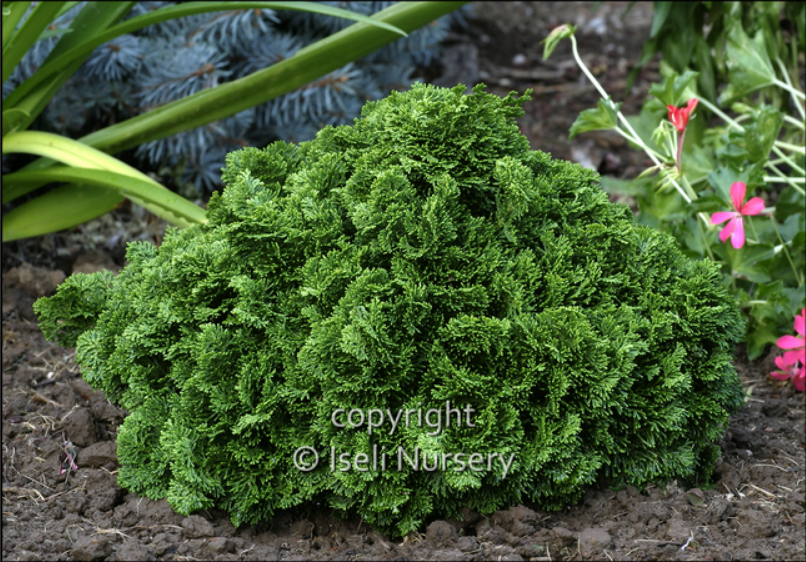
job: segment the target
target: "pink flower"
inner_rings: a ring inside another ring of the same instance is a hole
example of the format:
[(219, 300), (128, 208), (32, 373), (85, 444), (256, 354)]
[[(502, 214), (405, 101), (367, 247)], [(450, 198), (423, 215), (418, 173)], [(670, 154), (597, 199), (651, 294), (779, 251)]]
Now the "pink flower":
[(724, 243), (730, 236), (732, 245), (735, 249), (739, 249), (744, 245), (745, 239), (743, 223), (743, 216), (758, 215), (764, 208), (764, 201), (759, 197), (754, 197), (742, 205), (746, 192), (746, 185), (742, 182), (735, 182), (730, 189), (730, 193), (733, 204), (735, 210), (730, 212), (717, 212), (712, 215), (711, 220), (711, 224), (719, 224), (728, 220), (728, 224), (723, 228), (719, 236), (720, 240)]
[(785, 335), (778, 339), (777, 343), (778, 347), (789, 351), (785, 352), (783, 358), (783, 366), (789, 366), (799, 362), (803, 365), (806, 364), (806, 308), (804, 308), (800, 315), (796, 315), (794, 322), (794, 329), (800, 336), (800, 338), (790, 335)]
[(797, 363), (792, 365), (784, 365), (783, 358), (779, 356), (774, 360), (780, 371), (773, 372), (769, 375), (778, 380), (784, 381), (789, 379), (791, 376), (794, 388), (801, 392), (806, 391), (806, 369), (805, 369)]
[(775, 364), (781, 370), (769, 374), (777, 380), (786, 380), (791, 377), (795, 388), (799, 391), (806, 391), (806, 348), (806, 308), (803, 308), (800, 315), (796, 315), (794, 322), (794, 329), (802, 337), (798, 338), (790, 335), (783, 336), (776, 341), (779, 348), (788, 350), (781, 356), (775, 358)]
[(686, 108), (680, 108), (670, 105), (667, 106), (669, 119), (681, 134), (685, 131), (690, 116), (698, 104), (698, 98), (691, 98), (688, 102)]

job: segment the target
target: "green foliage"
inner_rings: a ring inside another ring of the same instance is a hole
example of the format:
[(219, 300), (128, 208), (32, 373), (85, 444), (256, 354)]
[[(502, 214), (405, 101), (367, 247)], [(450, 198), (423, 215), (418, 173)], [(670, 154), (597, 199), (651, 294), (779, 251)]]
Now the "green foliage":
[[(609, 203), (593, 172), (530, 149), (514, 122), (526, 97), (497, 98), (478, 87), (467, 97), (463, 85), (448, 90), (415, 83), (411, 90), (366, 105), (353, 126), (326, 127), (311, 142), (244, 149), (230, 154), (222, 177), (229, 186), (209, 202), (208, 224), (170, 230), (159, 249), (145, 243), (130, 243), (127, 267), (115, 277), (75, 275), (34, 306), (46, 336), (76, 346), (86, 379), (132, 412), (119, 431), (120, 484), (136, 493), (169, 501), (181, 514), (216, 505), (229, 511), (234, 524), (264, 520), (276, 510), (314, 501), (357, 515), (380, 530), (403, 535), (431, 517), (456, 516), (463, 504), (486, 513), (527, 499), (554, 510), (578, 499), (589, 484), (644, 487), (678, 478), (709, 482), (727, 417), (744, 402), (730, 358), (745, 326), (714, 265), (684, 257), (672, 236), (635, 225), (627, 208)], [(499, 460), (479, 471), (458, 471), (455, 459), (440, 471), (416, 470), (392, 457), (386, 469), (331, 471), (330, 452), (372, 455), (373, 445), (380, 451), (422, 451), (430, 458), (447, 453), (515, 455), (508, 474)], [(456, 408), (473, 407), (472, 427), (452, 425), (437, 433), (429, 426), (358, 428), (334, 426), (331, 418), (336, 410), (444, 408), (447, 400)], [(311, 446), (323, 456), (317, 469), (304, 473), (293, 465), (296, 449)]]
[[(637, 222), (673, 234), (688, 257), (713, 260), (721, 265), (723, 281), (745, 312), (747, 353), (750, 360), (761, 357), (772, 343), (792, 331), (793, 319), (806, 305), (806, 222), (804, 185), (806, 181), (806, 102), (801, 78), (806, 48), (804, 25), (806, 6), (803, 2), (656, 2), (649, 40), (645, 43), (640, 65), (649, 61), (658, 51), (664, 56), (660, 62), (661, 82), (652, 86), (639, 116), (606, 116), (612, 100), (602, 88), (597, 108), (583, 111), (571, 127), (570, 136), (606, 127), (629, 139), (631, 146), (645, 150), (655, 165), (630, 181), (604, 180), (604, 188), (612, 193), (635, 197), (639, 211)], [(759, 196), (765, 205), (763, 211), (742, 217), (745, 241), (738, 249), (718, 236), (726, 224), (713, 224), (714, 213), (735, 211), (730, 191), (737, 181), (746, 185), (746, 200)], [(683, 135), (677, 131), (670, 118), (694, 100), (698, 102)], [(567, 35), (572, 42), (577, 62), (582, 65), (572, 35)], [(626, 117), (626, 127), (616, 117)]]

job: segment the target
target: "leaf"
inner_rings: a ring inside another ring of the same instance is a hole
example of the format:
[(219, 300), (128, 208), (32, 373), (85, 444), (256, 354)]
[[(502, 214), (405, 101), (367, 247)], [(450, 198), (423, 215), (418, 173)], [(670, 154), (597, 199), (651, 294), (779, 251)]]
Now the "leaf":
[(354, 13), (340, 8), (309, 2), (191, 2), (183, 4), (161, 8), (117, 24), (103, 32), (93, 35), (76, 45), (62, 45), (62, 50), (53, 53), (62, 53), (54, 57), (49, 56), (44, 65), (29, 79), (22, 84), (6, 99), (5, 103), (15, 104), (26, 96), (48, 77), (60, 71), (75, 60), (84, 59), (97, 47), (122, 35), (153, 25), (181, 17), (185, 17), (209, 12), (251, 9), (285, 9), (295, 11), (302, 11), (334, 16), (369, 24), (406, 36), (405, 32), (392, 25), (364, 15)]
[(774, 142), (777, 138), (783, 122), (783, 118), (779, 110), (770, 106), (765, 106), (760, 110), (754, 113), (754, 120), (744, 125), (745, 131), (743, 137), (743, 146), (748, 153), (748, 160), (755, 163), (760, 162), (766, 162), (769, 158), (770, 153)]
[(797, 234), (805, 230), (804, 223), (804, 213), (799, 213), (797, 214), (793, 214), (787, 217), (783, 224), (778, 226), (778, 231), (780, 232), (781, 236), (786, 243), (794, 239)]
[(759, 357), (767, 345), (776, 343), (779, 337), (790, 332), (792, 319), (797, 312), (803, 307), (804, 297), (803, 287), (797, 288), (787, 288), (780, 280), (760, 285), (756, 294), (752, 297), (755, 302), (750, 309), (749, 314), (752, 320), (748, 332), (748, 356), (752, 359)]
[[(772, 245), (766, 244), (762, 244), (750, 245), (747, 243), (741, 248), (737, 250), (732, 247), (729, 239), (723, 246), (723, 250), (727, 263), (735, 272), (745, 276), (751, 281), (755, 283), (766, 283), (771, 281), (769, 271), (759, 263), (772, 257), (774, 254)], [(745, 235), (752, 234), (745, 222)]]
[(768, 324), (757, 324), (753, 329), (749, 331), (747, 338), (747, 349), (748, 359), (752, 361), (756, 359), (762, 355), (767, 345), (774, 344), (778, 338), (778, 332), (776, 328)]
[[(109, 153), (115, 153), (151, 141), (163, 138), (225, 118), (299, 88), (394, 41), (396, 37), (391, 32), (366, 23), (358, 23), (300, 50), (292, 57), (240, 79), (207, 89), (81, 138), (81, 142)], [(381, 21), (408, 32), (412, 31), (462, 6), (467, 2), (399, 2), (372, 16), (374, 20)], [(46, 167), (50, 163), (37, 161), (23, 169), (27, 171)], [(235, 5), (227, 3), (228, 9)]]
[(2, 241), (5, 242), (55, 232), (76, 226), (109, 212), (126, 199), (116, 191), (77, 184), (71, 184), (54, 190), (27, 202), (5, 214), (2, 223)]
[[(639, 115), (633, 115), (625, 117), (644, 143), (649, 147), (657, 152), (663, 154), (667, 150), (658, 146), (652, 141), (652, 135), (663, 116), (657, 112), (653, 111), (645, 104)], [(641, 148), (633, 143), (629, 143), (631, 147), (641, 150)], [(665, 108), (663, 113), (665, 114)]]
[(685, 103), (690, 99), (695, 96), (695, 92), (691, 87), (692, 82), (698, 77), (698, 73), (687, 69), (682, 75), (674, 72), (665, 77), (661, 84), (653, 84), (649, 90), (649, 94), (655, 96), (666, 106), (671, 105), (677, 107)]
[(772, 85), (776, 81), (775, 73), (765, 47), (763, 34), (760, 29), (752, 40), (748, 37), (743, 28), (738, 22), (734, 22), (727, 34), (727, 62), (730, 83), (722, 92), (719, 99), (720, 105), (726, 105), (735, 99), (743, 97), (762, 88)]
[[(55, 94), (83, 63), (89, 55), (91, 50), (81, 55), (52, 66), (55, 72), (41, 80), (35, 79), (42, 67), (28, 80), (16, 88), (4, 101), (4, 105), (26, 111), (30, 115), (18, 129), (26, 130), (50, 101)], [(124, 17), (136, 2), (108, 2), (104, 3), (88, 3), (73, 20), (70, 27), (71, 33), (64, 33), (41, 66), (47, 66), (55, 59), (60, 58), (60, 54), (68, 51), (77, 44), (95, 36)]]
[[(685, 143), (682, 158), (682, 162), (683, 174), (689, 181), (692, 186), (706, 180), (708, 175), (713, 170), (715, 165), (710, 151), (698, 144), (693, 144)], [(687, 134), (686, 139), (689, 138)]]
[(649, 37), (654, 38), (657, 36), (668, 16), (673, 4), (672, 2), (656, 2)]
[(28, 7), (28, 3), (19, 1), (21, 2), (3, 3), (2, 24), (2, 47), (5, 52), (7, 44), (16, 36), (17, 30), (17, 26), (24, 16)]
[[(695, 252), (700, 257), (705, 256), (707, 251), (706, 246), (706, 240), (704, 240), (697, 223), (698, 219), (693, 217), (686, 218), (686, 227), (684, 231), (683, 239), (687, 247)], [(706, 239), (708, 235), (706, 232)]]
[(705, 498), (704, 494), (700, 488), (694, 488), (686, 492), (686, 497), (689, 502), (694, 506), (699, 507), (703, 506)]
[[(24, 131), (11, 133), (3, 137), (2, 144), (2, 153), (28, 153), (46, 157), (61, 162), (70, 166), (94, 169), (104, 169), (139, 178), (159, 186), (153, 179), (132, 167), (113, 157), (75, 140), (51, 133)], [(23, 194), (11, 189), (4, 189), (3, 196), (3, 204)]]
[(19, 172), (3, 176), (4, 183), (13, 184), (22, 184), (31, 183), (39, 185), (52, 182), (71, 182), (102, 189), (112, 189), (121, 195), (144, 207), (154, 214), (177, 226), (185, 227), (191, 224), (207, 222), (205, 210), (155, 182), (105, 170), (97, 170), (82, 168), (61, 167), (37, 172)]
[(605, 100), (600, 99), (595, 109), (589, 109), (582, 112), (577, 118), (571, 127), (570, 132), (569, 139), (573, 139), (579, 133), (597, 130), (606, 130), (613, 129), (618, 127), (617, 112), (621, 104), (616, 104), (615, 110), (611, 105), (611, 98)]
[(601, 176), (601, 182), (602, 188), (610, 194), (633, 196), (645, 195), (647, 192), (647, 186), (653, 182), (652, 178), (639, 178), (628, 180), (624, 180), (609, 176)]
[(57, 36), (72, 32), (69, 28), (58, 28), (56, 29), (48, 29), (43, 32), (36, 41), (41, 41), (48, 38)]
[(786, 184), (780, 193), (776, 206), (775, 218), (780, 222), (784, 222), (787, 218), (793, 214), (804, 212), (804, 207), (806, 202), (804, 196), (794, 188)]
[[(5, 84), (11, 74), (20, 62), (25, 54), (36, 41), (41, 34), (53, 20), (65, 2), (38, 2), (31, 13), (13, 35), (8, 42), (4, 42), (2, 53), (2, 83)], [(4, 24), (4, 36), (7, 31)]]
[(763, 179), (763, 168), (759, 165), (755, 165), (744, 168), (740, 171), (735, 164), (731, 163), (708, 174), (707, 180), (710, 185), (715, 188), (718, 194), (728, 207), (724, 210), (732, 209), (732, 201), (730, 195), (730, 189), (734, 183), (739, 182), (745, 183), (747, 189), (745, 201), (752, 197), (752, 190), (757, 187), (765, 185)]
[(28, 117), (28, 113), (21, 110), (12, 108), (2, 112), (2, 134), (4, 138), (9, 133), (15, 131), (20, 123), (24, 121)]

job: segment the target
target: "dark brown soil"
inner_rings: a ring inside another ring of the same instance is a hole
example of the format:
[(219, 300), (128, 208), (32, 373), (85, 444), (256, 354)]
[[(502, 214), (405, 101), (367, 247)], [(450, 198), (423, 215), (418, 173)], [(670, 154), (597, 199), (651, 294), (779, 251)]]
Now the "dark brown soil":
[[(804, 560), (805, 414), (804, 394), (769, 378), (773, 357), (751, 364), (739, 347), (735, 363), (749, 396), (746, 405), (733, 419), (720, 445), (723, 451), (716, 488), (702, 492), (681, 488), (679, 482), (646, 490), (590, 490), (579, 504), (554, 513), (526, 504), (490, 514), (466, 513), (465, 521), (436, 521), (400, 541), (377, 533), (358, 520), (339, 521), (315, 506), (296, 512), (284, 512), (262, 525), (234, 528), (223, 511), (205, 511), (186, 517), (176, 514), (166, 502), (148, 500), (122, 490), (116, 483), (116, 432), (126, 414), (85, 384), (73, 360), (76, 352), (44, 341), (30, 306), (37, 297), (51, 293), (67, 273), (123, 266), (121, 241), (149, 231), (125, 210), (78, 231), (3, 245), (2, 353), (2, 493), (2, 557), (7, 560), (537, 560)], [(495, 94), (536, 89), (520, 125), (535, 147), (566, 159), (585, 160), (608, 173), (630, 178), (643, 164), (642, 156), (609, 135), (583, 135), (569, 143), (567, 130), (580, 111), (596, 104), (597, 93), (582, 81), (565, 42), (546, 65), (540, 62), (541, 41), (552, 27), (567, 21), (577, 24), (582, 55), (618, 101), (622, 101), (626, 76), (648, 34), (652, 6), (638, 3), (623, 21), (619, 20), (627, 3), (605, 3), (592, 13), (591, 4), (503, 2), (476, 4), (477, 19), (452, 37), (452, 66), (438, 69), (444, 81), (455, 80), (448, 75), (476, 72)], [(658, 64), (647, 66), (624, 105), (629, 113), (637, 111)], [(75, 451), (77, 470), (71, 469), (64, 449)], [(75, 260), (87, 247), (98, 249)], [(117, 243), (104, 244), (116, 235)]]

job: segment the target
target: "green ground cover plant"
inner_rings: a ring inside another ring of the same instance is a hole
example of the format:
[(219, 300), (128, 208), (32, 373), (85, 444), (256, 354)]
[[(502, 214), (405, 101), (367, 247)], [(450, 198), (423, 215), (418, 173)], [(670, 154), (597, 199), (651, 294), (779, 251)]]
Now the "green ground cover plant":
[[(804, 391), (804, 324), (806, 292), (806, 97), (802, 88), (803, 66), (806, 61), (806, 4), (799, 2), (656, 2), (651, 32), (641, 59), (641, 65), (660, 51), (662, 82), (653, 85), (639, 115), (626, 117), (584, 64), (577, 51), (573, 26), (558, 26), (547, 39), (544, 57), (549, 56), (559, 40), (570, 38), (578, 65), (603, 96), (596, 108), (583, 111), (571, 128), (571, 136), (594, 130), (613, 130), (646, 153), (655, 165), (633, 179), (603, 178), (603, 187), (609, 192), (635, 197), (638, 208), (637, 222), (673, 234), (687, 256), (711, 261), (720, 265), (722, 280), (743, 311), (747, 327), (744, 339), (750, 360), (761, 357), (774, 343), (783, 354), (776, 363), (779, 371), (770, 374), (775, 378), (792, 380), (796, 390)], [(793, 328), (800, 338), (790, 335)]]
[[(463, 504), (484, 513), (528, 499), (552, 510), (577, 500), (588, 485), (637, 486), (683, 479), (707, 486), (719, 451), (715, 443), (744, 398), (731, 359), (745, 326), (715, 264), (685, 256), (672, 236), (635, 223), (628, 208), (610, 203), (595, 173), (531, 148), (514, 121), (528, 96), (499, 98), (477, 87), (467, 96), (464, 84), (450, 90), (416, 83), (410, 91), (367, 104), (353, 126), (326, 127), (310, 142), (244, 149), (229, 154), (222, 178), (228, 187), (209, 201), (207, 223), (169, 231), (161, 247), (139, 242), (128, 245), (128, 265), (119, 273), (76, 274), (34, 305), (46, 337), (76, 349), (85, 380), (130, 411), (118, 435), (119, 484), (141, 495), (166, 500), (181, 514), (215, 506), (228, 510), (235, 525), (266, 520), (276, 510), (313, 502), (361, 517), (375, 528), (398, 536), (418, 528), (427, 518), (457, 516)], [(446, 409), (446, 402), (472, 412), (469, 423), (392, 425), (351, 427), (338, 412)], [(322, 458), (312, 471), (295, 462), (300, 447), (314, 448)], [(428, 462), (397, 464), (399, 450)], [(374, 450), (391, 454), (385, 467), (372, 462)], [(470, 464), (473, 453), (486, 462)]]

